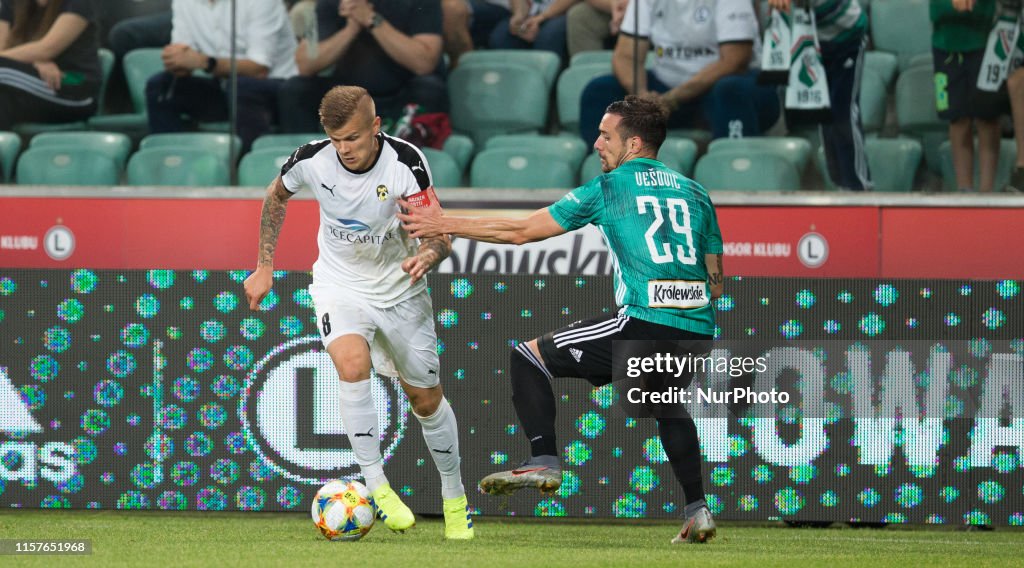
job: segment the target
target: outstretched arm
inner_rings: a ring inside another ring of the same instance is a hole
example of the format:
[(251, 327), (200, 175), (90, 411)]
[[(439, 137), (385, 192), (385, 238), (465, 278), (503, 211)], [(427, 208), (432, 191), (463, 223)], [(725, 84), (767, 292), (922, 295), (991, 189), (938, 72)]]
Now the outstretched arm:
[(273, 260), (279, 234), (285, 218), (287, 202), (292, 194), (285, 187), (281, 177), (277, 176), (267, 189), (261, 213), (258, 262), (256, 270), (245, 280), (244, 287), (250, 309), (257, 310), (259, 304), (272, 288), (273, 266)]
[(493, 243), (513, 244), (518, 245), (546, 239), (567, 232), (554, 220), (547, 208), (538, 210), (524, 218), (478, 218), (446, 216), (435, 202), (426, 207), (410, 207), (404, 200), (399, 203), (408, 213), (399, 213), (399, 217), (410, 236), (419, 238), (449, 235)]

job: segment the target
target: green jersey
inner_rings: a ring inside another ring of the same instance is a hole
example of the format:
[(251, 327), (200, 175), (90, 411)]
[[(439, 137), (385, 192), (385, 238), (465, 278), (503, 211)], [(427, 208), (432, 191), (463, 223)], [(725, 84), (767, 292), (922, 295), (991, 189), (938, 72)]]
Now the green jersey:
[(616, 303), (631, 317), (696, 333), (713, 335), (715, 326), (715, 316), (708, 288), (705, 255), (723, 253), (722, 239), (714, 207), (706, 191), (698, 184), (655, 160), (634, 158), (607, 174), (601, 175), (571, 192), (548, 208), (554, 219), (566, 230), (574, 230), (589, 224), (595, 225), (603, 234), (615, 262), (614, 282)]
[(975, 5), (974, 9), (968, 12), (960, 12), (954, 9), (951, 0), (930, 0), (930, 18), (933, 25), (932, 46), (943, 51), (961, 53), (985, 49), (989, 33), (993, 27), (997, 1), (993, 0), (979, 0)]

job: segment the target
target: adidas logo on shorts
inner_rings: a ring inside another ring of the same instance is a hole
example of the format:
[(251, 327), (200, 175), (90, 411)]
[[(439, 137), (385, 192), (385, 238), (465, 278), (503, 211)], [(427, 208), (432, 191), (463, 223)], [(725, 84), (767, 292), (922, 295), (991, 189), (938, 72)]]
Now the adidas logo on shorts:
[(578, 364), (581, 360), (583, 353), (582, 351), (576, 348), (570, 348), (569, 351), (570, 353)]

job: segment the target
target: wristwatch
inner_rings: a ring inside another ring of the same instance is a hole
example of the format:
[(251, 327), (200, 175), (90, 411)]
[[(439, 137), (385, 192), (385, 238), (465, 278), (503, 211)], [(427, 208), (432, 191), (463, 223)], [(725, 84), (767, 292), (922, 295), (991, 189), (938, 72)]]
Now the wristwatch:
[(379, 26), (383, 23), (384, 19), (380, 14), (375, 12), (368, 27), (369, 30), (373, 30)]

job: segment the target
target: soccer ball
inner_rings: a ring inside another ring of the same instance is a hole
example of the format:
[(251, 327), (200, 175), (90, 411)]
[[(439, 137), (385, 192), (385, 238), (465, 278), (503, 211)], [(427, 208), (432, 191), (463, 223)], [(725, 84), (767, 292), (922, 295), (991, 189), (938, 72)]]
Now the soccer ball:
[(375, 507), (368, 489), (362, 484), (356, 481), (333, 480), (324, 485), (317, 493), (312, 503), (311, 514), (314, 523), (326, 539), (333, 541), (355, 541), (367, 534), (375, 522)]

